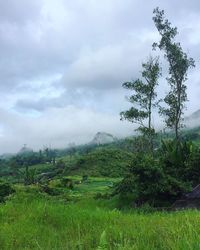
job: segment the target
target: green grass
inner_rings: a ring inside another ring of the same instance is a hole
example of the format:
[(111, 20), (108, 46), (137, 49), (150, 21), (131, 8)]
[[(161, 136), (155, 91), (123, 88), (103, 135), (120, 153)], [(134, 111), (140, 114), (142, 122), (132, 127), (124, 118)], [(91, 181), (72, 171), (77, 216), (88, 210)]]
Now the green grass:
[[(66, 188), (60, 187), (60, 179), (56, 179), (52, 180), (49, 184), (50, 187), (60, 189), (65, 195), (65, 196), (71, 200), (78, 200), (82, 199), (93, 198), (97, 196), (95, 195), (102, 195), (113, 192), (112, 186), (113, 188), (115, 184), (121, 180), (121, 178), (119, 178), (99, 177), (89, 177), (88, 180), (79, 184), (74, 184), (74, 189), (70, 190)], [(79, 176), (67, 176), (67, 178), (72, 179), (74, 183), (77, 181), (81, 181), (83, 177)]]
[[(112, 180), (105, 178), (92, 178), (88, 184), (84, 186), (78, 186), (77, 190), (71, 191), (82, 194), (83, 198), (75, 202), (63, 198), (53, 197), (39, 193), (36, 186), (25, 188), (22, 186), (17, 186), (17, 192), (6, 203), (0, 205), (0, 249), (21, 249), (70, 249), (68, 250), (83, 249), (87, 250), (94, 249), (127, 249), (156, 250), (164, 249), (177, 250), (200, 249), (200, 214), (197, 210), (192, 211), (172, 212), (162, 212), (146, 213), (143, 211), (130, 210), (122, 211), (115, 209), (116, 205), (116, 200), (95, 200), (88, 193), (90, 187), (91, 194), (100, 190), (107, 191), (107, 184)], [(75, 177), (76, 180), (81, 177)]]

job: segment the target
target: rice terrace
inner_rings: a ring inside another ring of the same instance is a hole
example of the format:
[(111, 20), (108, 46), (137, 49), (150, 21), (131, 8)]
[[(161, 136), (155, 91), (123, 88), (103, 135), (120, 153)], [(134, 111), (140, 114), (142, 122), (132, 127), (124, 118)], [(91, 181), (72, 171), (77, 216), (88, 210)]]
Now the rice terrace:
[(196, 0), (188, 1), (168, 1), (108, 0), (64, 1), (42, 0), (18, 1), (0, 1), (0, 49), (1, 53), (0, 74), (0, 195), (0, 249), (5, 250), (31, 249), (48, 250), (200, 250), (200, 107), (199, 103), (200, 87), (199, 21), (200, 15), (200, 2)]

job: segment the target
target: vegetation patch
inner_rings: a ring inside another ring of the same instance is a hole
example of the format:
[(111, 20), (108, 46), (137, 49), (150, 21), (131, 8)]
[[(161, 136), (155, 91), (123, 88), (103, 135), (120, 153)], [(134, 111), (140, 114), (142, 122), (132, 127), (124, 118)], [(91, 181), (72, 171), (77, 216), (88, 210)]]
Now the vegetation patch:
[(8, 183), (0, 181), (0, 202), (3, 202), (7, 196), (8, 196), (14, 193), (15, 191), (13, 187)]

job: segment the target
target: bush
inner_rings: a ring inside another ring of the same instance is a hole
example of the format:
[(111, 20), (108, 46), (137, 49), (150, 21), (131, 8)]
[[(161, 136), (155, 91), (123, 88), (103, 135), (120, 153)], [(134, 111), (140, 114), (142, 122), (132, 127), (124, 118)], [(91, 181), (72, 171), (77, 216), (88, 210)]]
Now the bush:
[(191, 154), (190, 157), (187, 162), (186, 165), (184, 178), (192, 183), (193, 188), (194, 187), (200, 183), (200, 150), (199, 148), (195, 148)]
[(59, 181), (61, 181), (61, 185), (64, 187), (66, 187), (70, 189), (73, 189), (74, 187), (73, 180), (69, 178), (63, 178)]
[(82, 178), (82, 182), (84, 182), (88, 181), (88, 175), (83, 175)]
[(66, 167), (65, 162), (61, 159), (57, 161), (59, 162), (56, 163), (56, 167), (60, 169), (64, 169)]
[(191, 156), (191, 145), (187, 143), (182, 143), (177, 146), (174, 142), (170, 142), (162, 146), (162, 153), (160, 157), (156, 158), (151, 155), (145, 154), (136, 154), (129, 168), (129, 172), (123, 180), (117, 186), (115, 190), (115, 194), (120, 194), (122, 199), (129, 199), (129, 201), (132, 196), (132, 203), (134, 202), (136, 206), (140, 206), (147, 203), (153, 206), (168, 206), (184, 193), (189, 191), (191, 188), (191, 179), (187, 179), (185, 174), (186, 172), (186, 164)]
[(3, 202), (4, 201), (6, 197), (15, 192), (15, 191), (11, 186), (9, 183), (7, 183), (0, 181), (0, 202)]
[(178, 142), (174, 140), (164, 140), (166, 141), (162, 141), (162, 143), (160, 151), (160, 164), (162, 164), (166, 172), (174, 177), (184, 180), (184, 178), (186, 170), (186, 165), (191, 156), (192, 153), (194, 149), (194, 145), (191, 142), (187, 141)]
[(49, 194), (47, 195), (56, 196), (61, 194), (61, 193), (59, 189), (49, 187), (48, 185), (40, 185), (40, 191)]
[(132, 194), (132, 203), (134, 200), (137, 205), (141, 205), (147, 202), (153, 204), (157, 198), (160, 193), (162, 192), (164, 183), (164, 174), (163, 169), (159, 166), (158, 162), (156, 162), (152, 156), (149, 155), (137, 154), (131, 165), (129, 170), (129, 174), (124, 178), (117, 188), (117, 192), (119, 192), (122, 196), (126, 196)]
[(94, 195), (94, 199), (98, 200), (99, 199), (110, 199), (111, 197), (112, 196), (108, 193), (103, 194), (99, 192)]

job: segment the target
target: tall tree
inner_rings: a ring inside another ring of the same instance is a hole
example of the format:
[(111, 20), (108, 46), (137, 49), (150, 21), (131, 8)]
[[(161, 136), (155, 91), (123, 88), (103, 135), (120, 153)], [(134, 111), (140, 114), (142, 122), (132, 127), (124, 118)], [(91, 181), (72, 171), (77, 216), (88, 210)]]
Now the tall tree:
[(183, 117), (185, 105), (187, 98), (186, 87), (185, 83), (187, 79), (187, 73), (189, 68), (195, 66), (193, 58), (188, 58), (187, 54), (183, 51), (181, 45), (175, 41), (175, 38), (178, 33), (176, 27), (172, 27), (170, 22), (165, 18), (164, 11), (157, 8), (153, 10), (153, 20), (158, 31), (161, 37), (160, 43), (154, 43), (153, 46), (154, 48), (158, 47), (162, 51), (164, 52), (164, 55), (168, 62), (169, 66), (169, 76), (166, 78), (169, 84), (170, 88), (169, 92), (164, 99), (167, 107), (161, 109), (160, 111), (165, 117), (166, 126), (169, 128), (174, 130), (175, 134), (176, 141), (178, 141), (180, 136), (180, 130), (183, 125)]
[(143, 69), (142, 74), (143, 80), (138, 79), (132, 82), (125, 82), (123, 85), (124, 88), (131, 90), (133, 90), (133, 94), (128, 99), (133, 105), (129, 110), (121, 112), (121, 120), (125, 119), (129, 121), (140, 125), (137, 130), (141, 132), (144, 136), (148, 138), (151, 151), (153, 150), (153, 139), (155, 132), (152, 123), (152, 110), (157, 104), (156, 100), (157, 94), (155, 89), (158, 84), (158, 79), (160, 75), (160, 68), (158, 58), (154, 58), (150, 57), (147, 62), (142, 64)]

